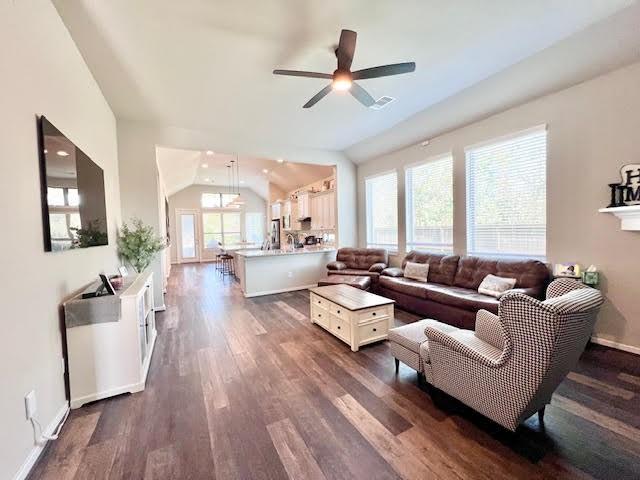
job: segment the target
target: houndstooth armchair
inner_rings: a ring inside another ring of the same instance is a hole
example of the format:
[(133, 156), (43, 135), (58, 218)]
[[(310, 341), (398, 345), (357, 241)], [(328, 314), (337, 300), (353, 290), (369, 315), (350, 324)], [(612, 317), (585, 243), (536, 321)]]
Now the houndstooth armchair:
[(571, 369), (575, 366), (590, 337), (603, 296), (599, 291), (569, 279), (557, 279), (548, 286), (546, 300), (541, 301), (520, 293), (507, 293), (501, 298), (498, 316), (481, 309), (477, 314), (475, 331), (455, 329), (432, 319), (426, 322), (425, 334), (428, 339), (420, 348), (421, 366), (427, 381), (510, 430), (514, 431), (521, 422), (537, 411), (542, 421), (545, 406), (549, 403), (553, 392)]

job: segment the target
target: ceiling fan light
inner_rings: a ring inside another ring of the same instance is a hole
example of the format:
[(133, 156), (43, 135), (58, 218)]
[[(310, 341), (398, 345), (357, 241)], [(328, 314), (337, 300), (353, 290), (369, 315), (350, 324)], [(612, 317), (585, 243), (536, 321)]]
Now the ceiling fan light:
[(350, 78), (346, 77), (337, 77), (333, 80), (332, 84), (332, 88), (335, 90), (340, 91), (347, 91), (351, 88), (352, 82)]

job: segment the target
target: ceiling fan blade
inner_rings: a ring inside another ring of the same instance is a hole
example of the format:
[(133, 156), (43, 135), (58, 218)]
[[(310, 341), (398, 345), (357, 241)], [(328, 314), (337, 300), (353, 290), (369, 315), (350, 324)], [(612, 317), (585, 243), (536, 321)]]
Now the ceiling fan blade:
[(402, 63), (380, 66), (359, 70), (352, 73), (353, 79), (356, 80), (376, 78), (401, 74), (408, 73), (415, 71), (416, 66), (414, 62), (405, 62), (407, 63)]
[(309, 100), (303, 107), (304, 108), (309, 108), (316, 104), (317, 102), (323, 98), (329, 93), (332, 91), (332, 86), (333, 85), (329, 84)]
[(362, 87), (354, 82), (351, 87), (349, 91), (363, 106), (370, 107), (375, 104), (375, 99)]
[(347, 30), (342, 30), (341, 33), (339, 43), (336, 54), (337, 56), (339, 70), (350, 70), (355, 51), (357, 34), (355, 31)]
[(334, 77), (330, 74), (321, 73), (315, 72), (302, 71), (290, 70), (281, 70), (277, 69), (273, 70), (273, 74), (299, 77), (318, 78), (327, 79), (331, 79)]

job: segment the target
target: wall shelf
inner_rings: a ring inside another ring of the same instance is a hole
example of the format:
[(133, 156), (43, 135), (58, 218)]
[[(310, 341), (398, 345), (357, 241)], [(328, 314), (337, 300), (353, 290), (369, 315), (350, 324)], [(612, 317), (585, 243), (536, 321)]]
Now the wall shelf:
[(633, 205), (631, 206), (611, 207), (598, 209), (600, 213), (611, 213), (620, 219), (621, 223), (621, 229), (627, 231), (640, 231), (640, 205)]

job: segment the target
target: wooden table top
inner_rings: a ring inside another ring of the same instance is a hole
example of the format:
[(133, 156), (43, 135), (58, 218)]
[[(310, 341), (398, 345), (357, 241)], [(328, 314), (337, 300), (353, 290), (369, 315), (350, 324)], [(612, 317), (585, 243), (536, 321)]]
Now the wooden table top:
[(309, 291), (343, 307), (348, 310), (353, 311), (396, 303), (394, 300), (361, 290), (351, 286), (342, 284), (325, 286), (310, 288)]

